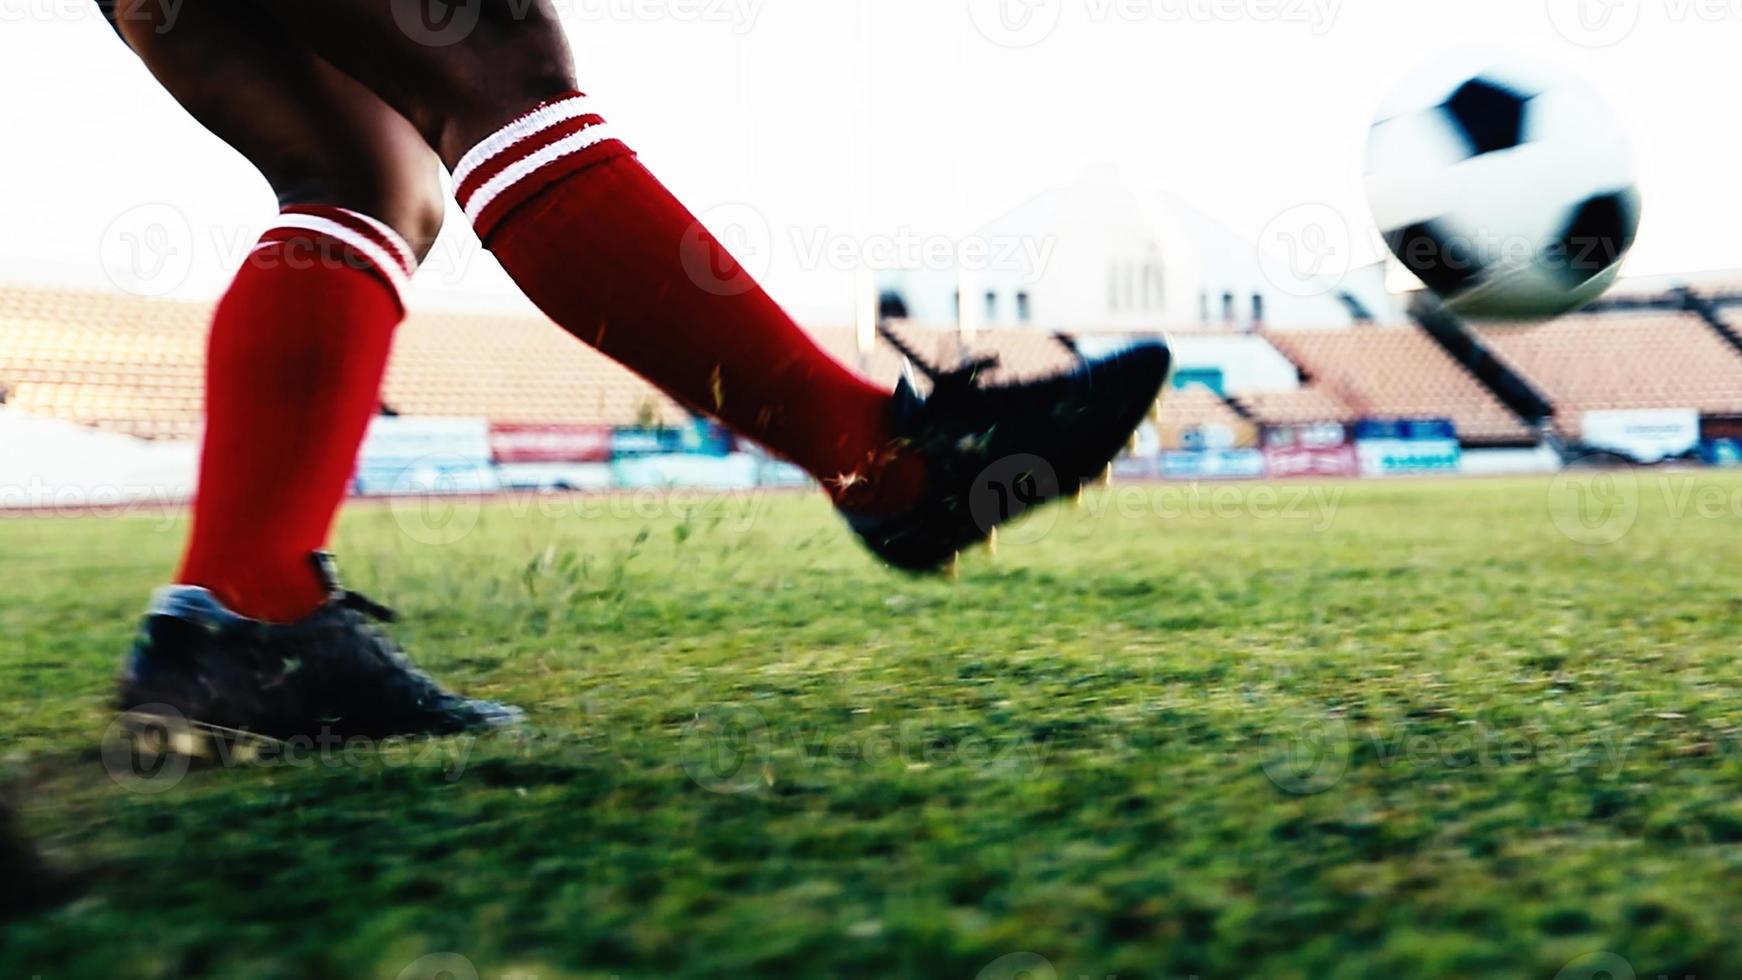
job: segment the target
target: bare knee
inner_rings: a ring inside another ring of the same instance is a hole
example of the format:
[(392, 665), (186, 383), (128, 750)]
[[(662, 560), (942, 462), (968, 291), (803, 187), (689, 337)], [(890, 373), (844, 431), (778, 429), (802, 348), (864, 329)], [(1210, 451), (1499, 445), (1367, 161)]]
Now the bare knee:
[(427, 256), (442, 228), (446, 210), (446, 199), (437, 175), (435, 158), (425, 151), (427, 165), (423, 179), (414, 179), (402, 174), (386, 179), (370, 174), (333, 174), (274, 182), (280, 206), (305, 205), (324, 205), (340, 207), (367, 215), (394, 229), (409, 245), (419, 262)]

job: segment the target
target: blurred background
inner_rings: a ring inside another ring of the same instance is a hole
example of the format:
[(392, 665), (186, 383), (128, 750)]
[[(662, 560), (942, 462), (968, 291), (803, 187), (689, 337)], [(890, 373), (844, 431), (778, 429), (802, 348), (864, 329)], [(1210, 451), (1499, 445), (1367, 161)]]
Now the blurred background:
[[(1717, 217), (1742, 211), (1737, 132), (1714, 115), (1715, 96), (1742, 86), (1742, 19), (1700, 5), (1486, 0), (1440, 9), (1363, 0), (1286, 0), (1257, 4), (982, 1), (808, 5), (794, 0), (704, 0), (690, 5), (559, 1), (586, 82), (646, 161), (836, 355), (887, 382), (900, 367), (872, 326), (898, 320), (920, 350), (947, 360), (967, 349), (1001, 352), (1008, 376), (1052, 369), (1066, 353), (1046, 337), (1064, 331), (1088, 348), (1163, 329), (1177, 341), (1181, 394), (1135, 446), (1130, 475), (1256, 476), (1308, 462), (1262, 462), (1266, 438), (1354, 447), (1353, 423), (1429, 422), (1423, 465), (1485, 472), (1546, 469), (1591, 450), (1717, 459), (1742, 403), (1742, 357), (1724, 309), (1742, 286), (1742, 247)], [(184, 495), (199, 427), (201, 350), (208, 307), (274, 210), (267, 187), (247, 164), (186, 117), (86, 5), (68, 0), (17, 0), (0, 54), (24, 83), (0, 92), (0, 130), (15, 135), (0, 188), (0, 372), (13, 442), (57, 455), (48, 467), (17, 452), (2, 503), (47, 503), (52, 494)], [(1554, 325), (1428, 328), (1408, 316), (1412, 279), (1390, 260), (1362, 193), (1367, 129), (1394, 82), (1443, 52), (1476, 50), (1539, 62), (1585, 77), (1610, 104), (1635, 145), (1647, 207), (1625, 281), (1596, 312)], [(720, 433), (656, 434), (692, 422), (646, 384), (547, 327), (515, 291), (456, 211), (419, 277), (384, 400), (389, 415), (366, 455), (360, 490), (784, 482), (796, 474), (739, 452)], [(39, 420), (63, 421), (125, 438), (67, 437)], [(1672, 412), (1596, 419), (1602, 438), (1584, 439), (1590, 411)], [(1628, 429), (1680, 430), (1661, 448)], [(20, 486), (51, 471), (53, 488)], [(1338, 474), (1355, 463), (1310, 461)]]

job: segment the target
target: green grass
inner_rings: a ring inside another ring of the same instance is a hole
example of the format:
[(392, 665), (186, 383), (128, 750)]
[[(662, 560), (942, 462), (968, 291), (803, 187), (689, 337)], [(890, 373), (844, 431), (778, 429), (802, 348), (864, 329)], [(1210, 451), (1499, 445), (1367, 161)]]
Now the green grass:
[(4, 776), (24, 795), (27, 826), (58, 858), (96, 874), (85, 899), (0, 929), (0, 976), (397, 976), (429, 953), (461, 953), (483, 977), (851, 976), (1008, 977), (1046, 957), (1059, 977), (1513, 977), (1590, 976), (1606, 950), (1642, 977), (1731, 976), (1742, 960), (1742, 721), (1737, 548), (1742, 479), (1639, 475), (1636, 523), (1577, 524), (1575, 489), (1546, 480), (1205, 489), (1124, 488), (1007, 534), (999, 556), (969, 555), (958, 583), (900, 579), (865, 560), (819, 501), (798, 498), (539, 506), (503, 503), (432, 529), (421, 514), (355, 507), (336, 541), (353, 586), (399, 605), (405, 644), (456, 687), (525, 705), (532, 723), (522, 736), (354, 751), (335, 761), (196, 770), (147, 794), (110, 778), (100, 752), (113, 670), (145, 596), (173, 561), (182, 527), (162, 517), (0, 520), (0, 707)]

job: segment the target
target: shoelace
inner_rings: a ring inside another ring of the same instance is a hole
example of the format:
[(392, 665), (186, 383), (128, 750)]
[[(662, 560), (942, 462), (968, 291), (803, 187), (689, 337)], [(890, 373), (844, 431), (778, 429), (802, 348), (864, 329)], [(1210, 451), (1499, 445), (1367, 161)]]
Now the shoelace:
[(933, 383), (934, 394), (946, 391), (977, 388), (978, 376), (984, 371), (995, 368), (1001, 364), (996, 354), (967, 359), (958, 368), (943, 370), (922, 357), (886, 324), (878, 324), (878, 333)]
[(398, 621), (399, 617), (396, 611), (359, 593), (346, 590), (339, 595), (339, 602), (342, 607), (355, 611), (381, 622), (390, 624)]
[[(978, 378), (982, 372), (997, 368), (1001, 362), (996, 354), (969, 358), (956, 368), (944, 370), (922, 357), (885, 323), (879, 323), (878, 333), (933, 383), (934, 393), (941, 391), (978, 390)], [(1050, 336), (1081, 365), (1087, 363), (1087, 359), (1074, 338), (1063, 332), (1054, 332)]]

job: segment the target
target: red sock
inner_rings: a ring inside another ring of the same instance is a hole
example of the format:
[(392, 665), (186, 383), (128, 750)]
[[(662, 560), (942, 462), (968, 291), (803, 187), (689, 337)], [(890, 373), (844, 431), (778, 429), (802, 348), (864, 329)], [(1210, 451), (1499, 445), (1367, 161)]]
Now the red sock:
[(888, 392), (872, 385), (829, 356), (763, 291), (686, 209), (616, 140), (588, 97), (576, 94), (546, 103), (484, 140), (461, 160), (454, 174), (458, 198), (489, 248), (526, 294), (563, 328), (627, 366), (685, 404), (797, 463), (822, 482), (839, 505), (855, 511), (892, 512), (910, 507), (923, 488), (922, 463), (892, 446)]
[(330, 598), (309, 557), (324, 544), (355, 467), (355, 458), (371, 417), (375, 414), (394, 329), (403, 317), (400, 288), (415, 266), (414, 256), (398, 234), (374, 219), (335, 207), (290, 207), (249, 256), (217, 309), (209, 341), (204, 445), (191, 541), (177, 582), (207, 588), (234, 611), (255, 619), (286, 623), (306, 617)]

